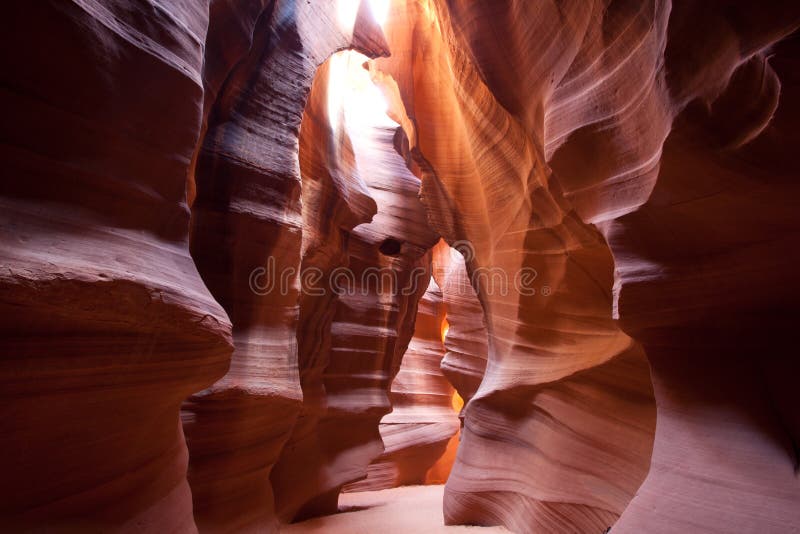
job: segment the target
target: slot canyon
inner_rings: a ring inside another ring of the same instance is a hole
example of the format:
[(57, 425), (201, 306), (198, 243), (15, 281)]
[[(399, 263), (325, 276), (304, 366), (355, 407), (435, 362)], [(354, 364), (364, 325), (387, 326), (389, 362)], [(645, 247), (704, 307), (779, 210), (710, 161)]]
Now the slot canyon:
[(800, 2), (788, 0), (7, 0), (0, 18), (3, 166), (0, 197), (0, 533), (275, 533), (410, 534), (450, 532), (538, 534), (800, 533), (800, 352), (794, 347), (800, 292)]

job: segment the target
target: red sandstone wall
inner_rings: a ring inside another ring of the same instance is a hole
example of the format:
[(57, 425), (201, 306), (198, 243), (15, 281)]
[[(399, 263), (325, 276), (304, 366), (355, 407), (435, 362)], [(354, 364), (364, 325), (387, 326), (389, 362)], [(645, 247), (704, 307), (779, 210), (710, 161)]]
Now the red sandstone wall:
[[(535, 268), (537, 296), (503, 295), (472, 279), (486, 321), (489, 357), (480, 383), (464, 412), (464, 436), (445, 497), (445, 516), (452, 523), (504, 524), (517, 531), (601, 531), (622, 517), (615, 530), (784, 531), (797, 523), (795, 423), (786, 376), (797, 364), (777, 346), (787, 337), (778, 317), (797, 287), (790, 274), (793, 252), (797, 226), (794, 185), (783, 180), (795, 166), (782, 154), (793, 138), (785, 128), (793, 115), (791, 84), (779, 102), (783, 77), (792, 84), (793, 47), (774, 44), (798, 27), (798, 9), (786, 2), (762, 6), (741, 2), (722, 10), (710, 4), (673, 5), (669, 2), (434, 2), (396, 3), (392, 25), (386, 31), (394, 56), (377, 64), (395, 78), (414, 129), (423, 197), (433, 225), (451, 243), (469, 241), (475, 253), (465, 262), (469, 276), (486, 269)], [(651, 462), (654, 417), (644, 348), (652, 371), (659, 420)], [(579, 384), (562, 412), (548, 399)], [(453, 379), (474, 381), (479, 373), (460, 371)], [(767, 351), (758, 348), (762, 330), (770, 331)], [(600, 385), (609, 376), (624, 389)], [(784, 64), (782, 76), (770, 64)], [(638, 496), (627, 506), (649, 471)]]
[[(443, 440), (389, 431), (389, 425), (443, 424), (446, 385), (437, 380), (430, 403), (403, 391), (402, 357), (436, 359), (411, 337), (425, 289), (390, 297), (365, 283), (363, 295), (311, 296), (302, 292), (299, 268), (388, 268), (406, 283), (418, 269), (435, 276), (451, 324), (440, 369), (465, 400), (460, 446), (445, 492), (444, 519), (452, 524), (501, 524), (517, 532), (671, 532), (791, 532), (799, 526), (797, 357), (792, 356), (798, 239), (797, 126), (800, 7), (794, 2), (673, 3), (669, 1), (395, 0), (384, 32), (361, 5), (350, 28), (340, 25), (336, 1), (10, 1), (0, 21), (4, 171), (0, 184), (0, 463), (1, 530), (206, 531), (276, 531), (279, 521), (335, 511), (339, 490), (390, 460), (395, 482), (418, 481), (423, 460), (406, 462), (394, 452), (441, 447)], [(324, 60), (347, 47), (374, 57), (369, 74), (386, 90), (392, 117), (403, 127), (359, 130), (328, 120)], [(284, 292), (253, 292), (250, 275), (274, 259), (276, 272), (295, 269)], [(438, 235), (464, 252), (464, 259), (430, 260)], [(518, 272), (527, 273), (526, 290), (502, 291), (488, 273), (500, 271), (512, 285)], [(421, 325), (419, 343), (436, 337)]]
[[(445, 353), (443, 339), (446, 311), (441, 291), (432, 278), (420, 302), (415, 323), (414, 335), (403, 357), (399, 371), (392, 383), (390, 397), (392, 411), (380, 420), (380, 434), (384, 447), (384, 453), (370, 464), (367, 479), (347, 486), (346, 491), (366, 491), (390, 488), (405, 485), (423, 484), (429, 481), (428, 473), (443, 456), (459, 428), (457, 413), (452, 406), (454, 390), (440, 370), (440, 364)], [(443, 464), (439, 469), (449, 472), (449, 466)]]

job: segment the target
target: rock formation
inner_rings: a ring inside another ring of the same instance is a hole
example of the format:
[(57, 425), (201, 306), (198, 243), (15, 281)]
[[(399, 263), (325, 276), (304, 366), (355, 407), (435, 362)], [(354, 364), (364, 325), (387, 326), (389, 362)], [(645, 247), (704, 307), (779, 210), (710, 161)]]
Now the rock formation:
[[(797, 138), (800, 98), (800, 4), (792, 1), (673, 2), (669, 0), (207, 0), (203, 1), (11, 0), (0, 23), (3, 176), (0, 180), (0, 458), (0, 531), (275, 532), (280, 524), (336, 511), (339, 492), (439, 481), (449, 470), (442, 511), (446, 524), (499, 525), (515, 532), (793, 532), (800, 529), (800, 399), (795, 383), (800, 366), (792, 348), (800, 234)], [(452, 400), (466, 401), (458, 416)]]
[[(507, 524), (512, 530), (601, 531), (623, 515), (615, 531), (673, 531), (674, 525), (723, 532), (737, 529), (783, 531), (798, 523), (798, 491), (791, 442), (796, 422), (784, 376), (797, 365), (779, 352), (767, 358), (755, 356), (761, 321), (744, 320), (753, 314), (778, 315), (797, 285), (789, 279), (790, 256), (781, 253), (797, 233), (793, 187), (782, 179), (794, 166), (779, 154), (791, 136), (773, 133), (771, 153), (756, 138), (777, 126), (780, 81), (766, 59), (780, 60), (782, 47), (769, 47), (798, 27), (798, 8), (785, 2), (761, 9), (743, 3), (724, 11), (708, 5), (671, 6), (669, 2), (562, 2), (473, 2), (419, 2), (395, 9), (387, 37), (394, 56), (377, 64), (393, 75), (416, 129), (418, 159), (424, 158), (422, 195), (434, 227), (450, 242), (467, 241), (472, 247), (466, 264), (485, 315), (490, 344), (485, 374), (465, 413), (464, 436), (445, 497), (445, 518), (452, 523)], [(490, 284), (493, 270), (509, 273), (532, 267), (536, 294), (505, 296)], [(652, 368), (660, 421), (652, 463), (648, 460), (653, 421), (647, 373), (639, 349), (625, 334), (643, 345)], [(567, 414), (550, 405), (549, 396), (578, 382), (588, 404), (584, 414), (572, 402)], [(766, 289), (755, 281), (768, 272), (783, 283), (781, 290)], [(605, 375), (630, 390), (598, 387)], [(723, 442), (731, 444), (731, 464), (718, 457)], [(623, 513), (649, 468), (649, 477), (627, 512)], [(690, 483), (688, 476), (708, 472), (707, 483)], [(771, 339), (786, 339), (779, 327), (770, 329)], [(580, 435), (585, 453), (568, 443)], [(585, 460), (599, 454), (608, 455), (603, 463)], [(610, 321), (612, 308), (625, 333)], [(719, 430), (699, 433), (698, 424)], [(616, 447), (611, 441), (632, 430)]]
[(390, 397), (392, 412), (380, 420), (380, 436), (386, 450), (369, 466), (367, 479), (348, 486), (346, 491), (366, 491), (392, 488), (404, 485), (424, 484), (428, 479), (428, 472), (444, 454), (451, 440), (459, 430), (458, 416), (452, 405), (454, 390), (440, 370), (440, 364), (445, 353), (443, 341), (446, 311), (440, 290), (432, 278), (420, 302), (415, 322), (414, 334), (403, 357), (399, 372), (392, 383)]
[[(386, 35), (394, 51), (410, 47), (411, 60), (378, 62), (397, 79), (401, 94), (408, 92), (409, 112), (416, 120), (417, 158), (424, 158), (422, 196), (433, 224), (451, 244), (465, 243), (465, 263), (485, 316), (489, 351), (487, 365), (479, 387), (464, 410), (464, 427), (457, 460), (445, 494), (445, 520), (454, 523), (503, 524), (516, 531), (563, 528), (565, 520), (577, 531), (604, 530), (621, 513), (647, 473), (654, 419), (647, 369), (639, 353), (611, 318), (613, 259), (601, 233), (581, 219), (554, 183), (536, 138), (521, 119), (508, 112), (482, 81), (466, 50), (456, 46), (457, 38), (443, 8), (409, 3), (405, 12), (397, 13)], [(586, 409), (559, 404), (558, 397), (574, 395), (582, 389)], [(604, 389), (608, 374), (630, 383), (621, 389)], [(558, 451), (569, 453), (555, 461)]]
[[(730, 78), (721, 94), (690, 103), (677, 117), (664, 145), (658, 181), (647, 201), (639, 210), (609, 223), (605, 233), (619, 261), (619, 313), (622, 326), (643, 344), (650, 362), (658, 407), (656, 442), (648, 477), (619, 523), (620, 531), (670, 532), (677, 529), (710, 532), (790, 532), (800, 528), (800, 484), (798, 476), (800, 426), (797, 411), (800, 399), (791, 377), (797, 377), (800, 366), (790, 347), (788, 311), (800, 288), (795, 278), (795, 254), (798, 244), (798, 167), (789, 132), (797, 123), (799, 45), (796, 36), (767, 52), (765, 36), (743, 33), (736, 53), (709, 48), (704, 63), (721, 62), (719, 55), (729, 55), (723, 64)], [(696, 32), (701, 22), (740, 29), (738, 21), (755, 16), (744, 10), (732, 12), (723, 19), (676, 11), (676, 34)], [(754, 19), (778, 36), (797, 25), (797, 14), (765, 9)], [(674, 79), (674, 92), (684, 89), (685, 75)], [(682, 64), (688, 52), (676, 51), (671, 60)]]
[(208, 80), (224, 79), (208, 117), (205, 134), (200, 144), (195, 167), (196, 199), (192, 208), (192, 253), (207, 286), (231, 317), (235, 349), (228, 374), (210, 388), (192, 396), (184, 407), (184, 420), (191, 457), (189, 474), (199, 528), (234, 531), (243, 529), (274, 530), (277, 526), (268, 474), (292, 432), (304, 398), (298, 375), (299, 272), (303, 231), (298, 135), (308, 94), (318, 66), (337, 50), (351, 46), (373, 56), (388, 54), (380, 29), (362, 9), (345, 29), (334, 18), (336, 2), (273, 2), (257, 17), (250, 48), (224, 77), (214, 71)]
[[(477, 391), (483, 378), (488, 358), (488, 335), (481, 304), (471, 282), (471, 278), (466, 269), (464, 257), (458, 249), (445, 246), (437, 248), (434, 260), (434, 276), (442, 288), (443, 298), (447, 314), (447, 331), (444, 341), (446, 353), (440, 365), (442, 372), (457, 391), (463, 401), (468, 402)], [(466, 243), (462, 243), (464, 252), (468, 256), (471, 252)]]
[[(286, 521), (336, 512), (339, 491), (344, 485), (366, 477), (368, 465), (384, 451), (378, 428), (382, 417), (392, 410), (388, 391), (413, 334), (417, 307), (431, 274), (429, 250), (439, 238), (429, 229), (422, 204), (417, 197), (419, 182), (394, 148), (397, 125), (385, 117), (374, 122), (351, 105), (336, 111), (335, 136), (326, 148), (314, 144), (320, 141), (314, 129), (326, 129), (330, 116), (321, 112), (328, 87), (315, 84), (307, 118), (317, 117), (302, 134), (308, 151), (308, 164), (303, 167), (304, 180), (322, 180), (329, 171), (334, 185), (348, 179), (361, 185), (342, 192), (337, 205), (323, 206), (318, 203), (326, 197), (312, 191), (304, 212), (307, 222), (303, 267), (319, 269), (321, 283), (328, 283), (319, 297), (312, 294), (301, 296), (301, 332), (310, 334), (308, 338), (298, 335), (301, 345), (300, 372), (304, 398), (302, 413), (271, 475), (279, 516)], [(332, 221), (347, 220), (338, 216), (341, 203), (356, 201), (363, 194), (376, 211), (369, 224), (340, 224), (338, 229), (332, 228)], [(332, 57), (326, 72), (341, 76), (360, 76), (363, 82), (369, 83), (369, 75), (362, 65), (366, 58), (349, 55)], [(324, 164), (339, 159), (346, 163), (328, 171)], [(360, 100), (368, 96), (362, 92), (355, 93)], [(330, 84), (342, 82), (330, 77)]]
[(180, 403), (189, 395), (210, 385), (225, 373), (231, 352), (231, 323), (204, 285), (189, 254), (189, 210), (185, 199), (186, 177), (198, 138), (203, 102), (203, 49), (208, 23), (208, 8), (188, 3), (181, 9), (161, 10), (146, 2), (19, 2), (11, 2), (2, 18), (2, 38), (3, 177), (0, 181), (0, 242), (0, 312), (2, 328), (0, 454), (2, 469), (0, 529), (7, 532), (54, 530), (156, 532), (193, 530), (191, 492), (186, 479), (187, 451), (179, 418)]

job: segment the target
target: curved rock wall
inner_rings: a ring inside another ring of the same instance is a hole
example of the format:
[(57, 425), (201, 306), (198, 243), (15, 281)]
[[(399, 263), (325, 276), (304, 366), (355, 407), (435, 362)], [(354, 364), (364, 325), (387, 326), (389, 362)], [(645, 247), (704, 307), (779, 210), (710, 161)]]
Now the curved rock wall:
[(243, 529), (274, 530), (277, 526), (269, 474), (292, 430), (304, 399), (298, 373), (297, 331), (300, 297), (299, 275), (303, 229), (298, 135), (305, 105), (317, 67), (337, 50), (354, 46), (373, 56), (387, 54), (380, 28), (366, 16), (364, 5), (349, 29), (334, 18), (336, 2), (277, 1), (258, 17), (251, 48), (226, 77), (213, 106), (195, 166), (196, 197), (192, 217), (192, 254), (210, 291), (231, 316), (235, 348), (228, 373), (213, 386), (192, 396), (184, 407), (184, 420), (191, 457), (189, 475), (199, 527), (233, 531)]
[(415, 322), (414, 334), (403, 357), (399, 371), (391, 385), (390, 399), (392, 411), (380, 420), (380, 434), (385, 450), (369, 467), (367, 479), (345, 487), (345, 491), (367, 491), (427, 483), (427, 473), (445, 453), (451, 440), (460, 429), (457, 414), (452, 405), (453, 388), (443, 375), (440, 366), (444, 353), (443, 337), (446, 313), (441, 291), (432, 279), (420, 302)]
[[(377, 64), (396, 79), (415, 131), (415, 152), (423, 182), (422, 192), (432, 223), (450, 243), (468, 242), (467, 270), (485, 315), (489, 344), (485, 374), (464, 412), (465, 426), (458, 459), (445, 494), (445, 518), (452, 523), (504, 524), (517, 531), (602, 531), (623, 515), (614, 531), (669, 531), (677, 524), (709, 531), (781, 531), (796, 523), (797, 494), (792, 445), (796, 425), (785, 377), (797, 364), (775, 345), (770, 356), (757, 356), (757, 331), (767, 328), (772, 340), (786, 340), (781, 320), (769, 327), (752, 316), (778, 317), (798, 285), (790, 280), (791, 253), (798, 225), (789, 213), (797, 195), (784, 179), (795, 167), (781, 152), (792, 137), (780, 129), (780, 80), (790, 75), (794, 48), (774, 44), (798, 27), (798, 8), (785, 2), (759, 8), (743, 2), (723, 11), (709, 4), (672, 6), (670, 2), (428, 2), (395, 5), (387, 37), (394, 56)], [(493, 271), (510, 276), (526, 267), (535, 270), (534, 293), (505, 295), (491, 284)], [(550, 396), (579, 385), (586, 398), (562, 412), (550, 403)], [(654, 418), (647, 368), (638, 344), (643, 345), (652, 368), (660, 422), (650, 466)], [(730, 445), (731, 462), (710, 459), (724, 442)], [(709, 479), (701, 484), (689, 483), (706, 462)], [(622, 514), (649, 469), (648, 479), (626, 513)], [(625, 389), (599, 386), (608, 375)], [(782, 287), (759, 284), (768, 272)], [(782, 77), (769, 65), (784, 60)], [(586, 461), (607, 454), (606, 462)], [(789, 125), (794, 109), (782, 116)]]
[[(360, 66), (365, 58), (346, 53), (332, 58), (324, 72), (333, 78), (317, 77), (301, 133), (301, 166), (305, 183), (316, 183), (320, 189), (303, 190), (305, 225), (303, 263), (308, 270), (316, 269), (321, 275), (313, 291), (305, 291), (300, 301), (300, 374), (304, 398), (301, 415), (271, 475), (279, 516), (287, 521), (336, 512), (339, 491), (344, 485), (366, 477), (368, 465), (383, 452), (378, 423), (390, 409), (389, 389), (414, 330), (417, 306), (430, 276), (430, 249), (439, 238), (427, 226), (422, 205), (416, 197), (420, 181), (409, 172), (394, 147), (397, 125), (388, 120), (373, 122), (352, 107), (325, 111), (328, 85), (347, 84), (354, 68), (366, 82), (370, 75)], [(329, 130), (330, 145), (319, 145), (319, 134)], [(340, 192), (330, 196), (324, 189), (332, 187)], [(329, 113), (338, 113), (331, 127)]]
[[(652, 122), (641, 106), (628, 115), (631, 105), (612, 97), (602, 86), (595, 94), (614, 112), (619, 134), (608, 151), (608, 121), (593, 120), (574, 132), (551, 160), (566, 189), (581, 197), (585, 216), (603, 222), (601, 226), (615, 256), (618, 280), (616, 309), (623, 328), (644, 345), (651, 366), (658, 407), (658, 426), (653, 456), (647, 480), (615, 529), (623, 532), (693, 530), (708, 532), (792, 530), (800, 519), (796, 466), (797, 420), (790, 407), (798, 403), (784, 377), (796, 374), (797, 362), (783, 351), (786, 332), (781, 319), (772, 320), (799, 289), (791, 274), (793, 261), (784, 251), (793, 249), (797, 234), (796, 191), (784, 178), (796, 173), (796, 164), (787, 155), (786, 125), (798, 116), (792, 108), (779, 106), (796, 99), (796, 44), (773, 44), (798, 27), (800, 9), (785, 2), (757, 7), (742, 3), (723, 11), (697, 6), (673, 5), (666, 25), (666, 45), (656, 75), (660, 89), (656, 95), (671, 122)], [(655, 130), (667, 139), (652, 149), (641, 151), (632, 165), (616, 155), (638, 144), (638, 132)], [(622, 177), (637, 197), (613, 198), (602, 192), (616, 187)], [(593, 160), (573, 158), (576, 153), (599, 155)], [(586, 173), (590, 167), (608, 169), (604, 174)], [(653, 171), (641, 172), (647, 163)]]
[[(315, 68), (334, 51), (351, 46), (373, 55), (387, 54), (383, 38), (364, 5), (355, 8), (350, 26), (336, 19), (337, 2), (223, 2), (164, 5), (140, 2), (14, 3), (4, 19), (3, 47), (6, 166), (15, 179), (1, 181), (4, 206), (3, 341), (4, 404), (4, 452), (8, 460), (2, 523), (12, 528), (47, 527), (191, 531), (196, 523), (213, 530), (275, 527), (267, 473), (292, 427), (300, 402), (295, 343), (298, 286), (296, 274), (286, 278), (286, 291), (261, 295), (250, 290), (253, 268), (299, 268), (301, 236), (297, 129)], [(192, 455), (187, 486), (187, 451), (177, 410), (184, 398), (202, 389), (183, 405), (183, 421)], [(47, 53), (46, 43), (58, 44), (58, 53)], [(190, 226), (186, 190), (193, 207)]]
[[(337, 269), (347, 268), (348, 263), (347, 246), (349, 233), (357, 224), (368, 223), (378, 209), (357, 169), (351, 140), (337, 123), (335, 130), (330, 126), (326, 103), (331, 63), (326, 63), (318, 71), (306, 109), (300, 132), (300, 161), (303, 180), (302, 205), (304, 222), (302, 256), (303, 272), (313, 273), (318, 270), (319, 276), (301, 276), (300, 313), (297, 332), (299, 376), (303, 394), (303, 403), (296, 423), (281, 454), (272, 477), (272, 484), (278, 490), (278, 511), (290, 521), (307, 500), (313, 498), (320, 489), (315, 477), (321, 477), (327, 461), (324, 445), (317, 439), (317, 426), (327, 410), (327, 396), (323, 375), (330, 362), (331, 332), (338, 296), (331, 283), (331, 275)], [(304, 485), (295, 484), (298, 476), (308, 483)], [(289, 478), (283, 479), (284, 472), (289, 473)]]
[(0, 529), (7, 531), (54, 529), (154, 532), (194, 530), (191, 496), (186, 479), (187, 452), (179, 417), (179, 405), (189, 394), (208, 386), (225, 373), (232, 346), (230, 320), (206, 289), (188, 252), (189, 211), (185, 198), (186, 176), (199, 133), (203, 102), (202, 67), (209, 7), (201, 1), (172, 10), (156, 9), (150, 2), (12, 2), (5, 5), (1, 31), (3, 176), (0, 180), (0, 302), (2, 358), (0, 362), (0, 460), (2, 471)]
[(468, 402), (478, 390), (486, 368), (488, 353), (488, 336), (482, 307), (465, 266), (464, 256), (456, 249), (445, 246), (438, 248), (434, 261), (434, 277), (440, 285), (447, 314), (447, 330), (444, 342), (446, 352), (440, 366), (443, 374), (455, 388), (464, 402)]
[[(798, 188), (794, 178), (799, 170), (788, 132), (796, 127), (798, 44), (796, 36), (768, 51), (744, 33), (737, 49), (745, 52), (726, 68), (732, 73), (725, 89), (710, 104), (693, 102), (677, 117), (664, 147), (657, 185), (641, 209), (612, 222), (606, 230), (612, 249), (624, 260), (617, 262), (620, 275), (619, 312), (623, 327), (643, 343), (650, 361), (658, 404), (656, 444), (648, 478), (618, 524), (620, 531), (670, 532), (676, 528), (718, 532), (790, 532), (800, 525), (798, 393), (790, 378), (798, 375), (800, 365), (792, 352), (786, 312), (799, 294), (794, 255), (798, 245)], [(731, 13), (731, 24), (750, 17), (749, 10)], [(772, 20), (772, 28), (785, 27), (791, 17)], [(721, 61), (714, 53), (703, 62)], [(684, 14), (692, 30), (697, 24)]]
[[(344, 0), (153, 1), (141, 0), (10, 1), (0, 24), (3, 177), (0, 181), (0, 458), (0, 530), (161, 531), (276, 531), (279, 522), (335, 511), (340, 489), (372, 473), (361, 486), (415, 482), (456, 426), (446, 401), (452, 391), (432, 368), (435, 360), (463, 399), (461, 441), (444, 497), (444, 520), (454, 524), (501, 524), (517, 532), (733, 532), (792, 532), (800, 523), (797, 358), (792, 356), (798, 239), (797, 131), (800, 6), (795, 2), (672, 2), (668, 0), (392, 0), (387, 27), (379, 28), (364, 2)], [(351, 47), (378, 59), (367, 64), (369, 76), (384, 89), (394, 124), (356, 124), (356, 110), (328, 110), (331, 54)], [(421, 301), (433, 273), (450, 323), (443, 360), (436, 293)], [(334, 292), (329, 274), (346, 267), (350, 291)], [(463, 258), (430, 252), (441, 235)], [(381, 290), (381, 272), (390, 274), (400, 293)], [(323, 276), (300, 276), (311, 267)]]
[[(386, 37), (398, 54), (377, 64), (395, 77), (416, 127), (417, 159), (424, 158), (422, 196), (433, 224), (451, 244), (463, 248), (467, 271), (482, 307), (488, 335), (488, 361), (480, 384), (464, 410), (464, 426), (457, 460), (445, 494), (445, 519), (451, 523), (503, 524), (516, 531), (564, 528), (564, 516), (575, 531), (604, 530), (623, 511), (647, 472), (654, 422), (652, 395), (643, 359), (611, 318), (613, 259), (601, 233), (580, 218), (553, 179), (534, 131), (529, 131), (524, 118), (511, 114), (491, 91), (457, 37), (446, 6), (419, 2), (396, 12)], [(549, 399), (572, 387), (585, 388), (585, 409), (561, 409)], [(626, 388), (607, 391), (598, 385), (608, 373), (631, 382)], [(567, 457), (554, 460), (555, 451), (570, 451)], [(626, 441), (614, 441), (624, 433)]]

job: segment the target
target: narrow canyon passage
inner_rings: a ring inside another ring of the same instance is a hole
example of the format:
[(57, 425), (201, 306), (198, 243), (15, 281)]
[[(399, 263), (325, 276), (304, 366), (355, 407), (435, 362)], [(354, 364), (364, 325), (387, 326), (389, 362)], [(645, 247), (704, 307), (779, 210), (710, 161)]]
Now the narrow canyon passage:
[(683, 2), (656, 0), (9, 0), (0, 19), (0, 154), (0, 531), (74, 533), (564, 533), (800, 533), (800, 361), (794, 348), (800, 253), (800, 2)]

